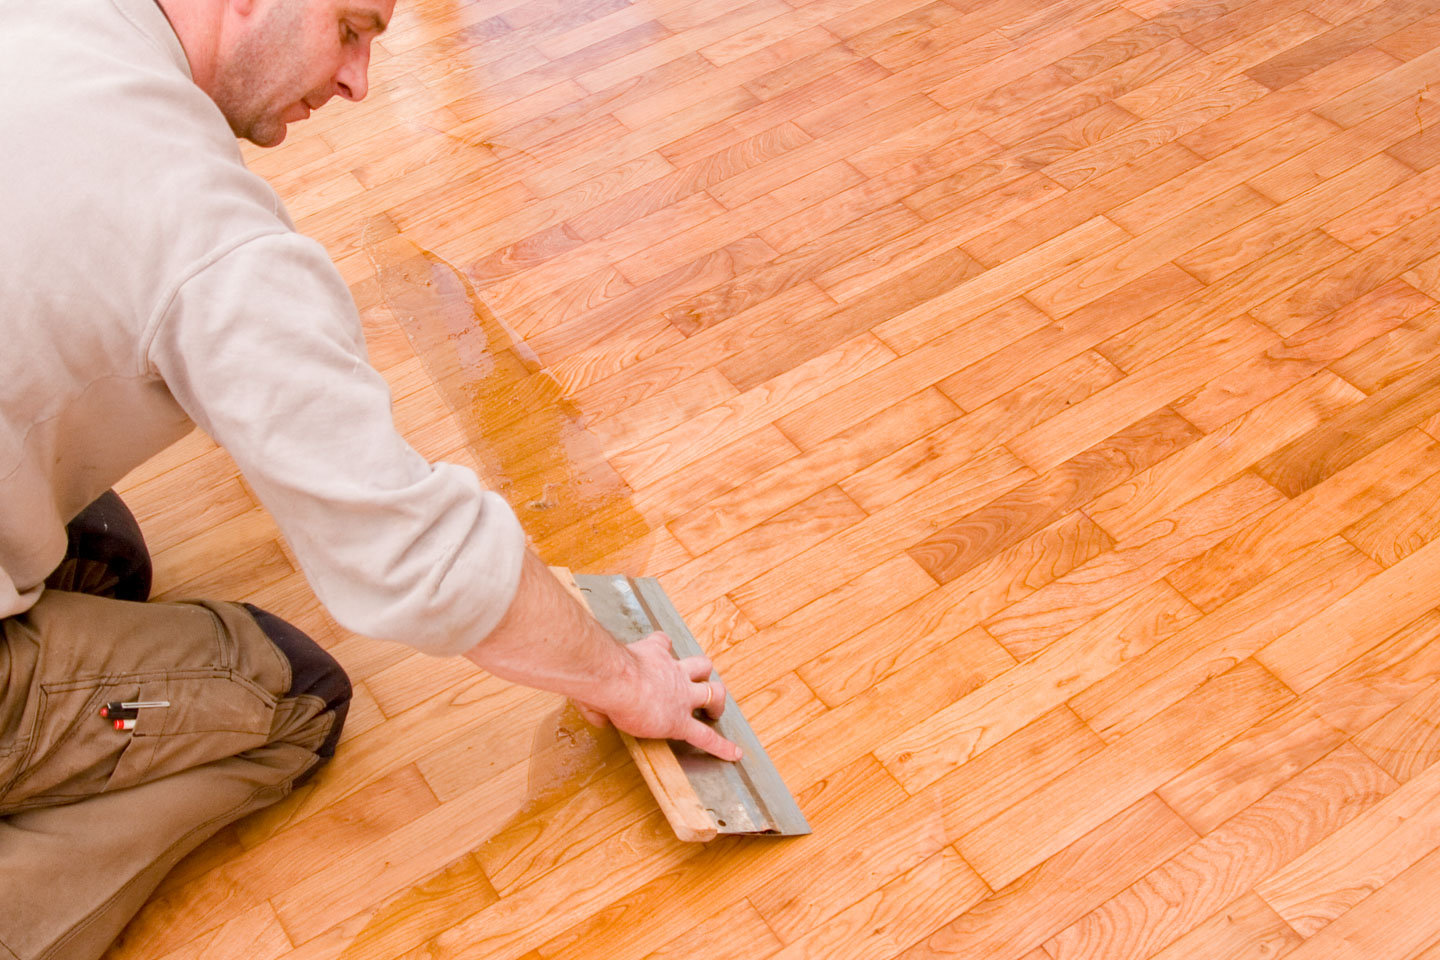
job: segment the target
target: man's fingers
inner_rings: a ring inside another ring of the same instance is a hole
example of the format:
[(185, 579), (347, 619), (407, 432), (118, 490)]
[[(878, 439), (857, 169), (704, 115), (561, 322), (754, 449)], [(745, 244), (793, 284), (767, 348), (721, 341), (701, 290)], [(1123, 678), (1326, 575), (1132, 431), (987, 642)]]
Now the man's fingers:
[(604, 714), (585, 704), (571, 700), (583, 719), (592, 726), (603, 729), (610, 726), (609, 718)]
[(708, 679), (713, 670), (713, 662), (707, 657), (702, 655), (686, 658), (679, 661), (681, 668), (691, 680), (700, 681)]
[(736, 761), (742, 759), (742, 751), (738, 746), (721, 736), (713, 729), (698, 721), (692, 720), (688, 727), (684, 739), (694, 746), (723, 760)]
[(641, 645), (647, 645), (654, 646), (668, 654), (673, 655), (673, 644), (668, 635), (660, 631), (656, 631), (642, 639), (630, 645), (633, 647), (637, 647)]
[(694, 687), (697, 701), (694, 705), (694, 709), (701, 710), (712, 720), (718, 719), (724, 712), (726, 704), (726, 690), (722, 682), (718, 678), (699, 681)]

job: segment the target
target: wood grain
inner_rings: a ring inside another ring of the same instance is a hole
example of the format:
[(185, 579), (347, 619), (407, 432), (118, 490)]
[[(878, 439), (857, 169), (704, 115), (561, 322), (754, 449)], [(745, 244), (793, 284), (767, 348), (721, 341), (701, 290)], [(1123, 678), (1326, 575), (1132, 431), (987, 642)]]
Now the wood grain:
[(937, 533), (907, 552), (942, 585), (962, 575), (992, 556), (1096, 498), (1197, 439), (1197, 433), (1192, 426), (1166, 409), (1112, 436)]
[(1085, 764), (1056, 778), (1016, 805), (962, 837), (957, 848), (993, 888), (1003, 887), (1081, 837), (1235, 735), (1287, 703), (1292, 694), (1252, 660), (1209, 682), (1146, 725), (1112, 743)]
[[(1309, 768), (1215, 830), (1206, 837), (1049, 941), (1045, 947), (1058, 960), (1101, 957), (1116, 960), (1150, 957), (1196, 927), (1204, 919), (1254, 887), (1257, 882), (1371, 808), (1394, 788), (1393, 781), (1358, 750), (1342, 748)], [(1177, 907), (1166, 904), (1165, 891), (1179, 887), (1203, 891)]]
[(878, 754), (889, 770), (913, 792), (929, 784), (1065, 701), (1068, 695), (1081, 690), (1128, 659), (1144, 652), (1196, 614), (1174, 591), (1159, 585), (1018, 664), (1015, 668), (888, 743)]

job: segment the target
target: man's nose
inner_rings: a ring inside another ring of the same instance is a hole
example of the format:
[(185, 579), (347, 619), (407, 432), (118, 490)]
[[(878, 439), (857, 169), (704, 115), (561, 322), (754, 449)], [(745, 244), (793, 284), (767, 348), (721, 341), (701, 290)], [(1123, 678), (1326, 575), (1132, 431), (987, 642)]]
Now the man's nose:
[(369, 47), (367, 43), (363, 49), (350, 57), (335, 76), (336, 90), (338, 94), (348, 100), (355, 101), (363, 100), (368, 91), (368, 65), (370, 57)]

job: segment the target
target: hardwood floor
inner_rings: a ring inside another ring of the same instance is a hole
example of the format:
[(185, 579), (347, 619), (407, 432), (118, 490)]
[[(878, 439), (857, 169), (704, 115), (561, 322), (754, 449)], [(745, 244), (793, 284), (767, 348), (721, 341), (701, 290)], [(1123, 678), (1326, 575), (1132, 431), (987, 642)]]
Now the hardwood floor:
[(227, 829), (179, 867), (109, 955), (115, 960), (363, 960), (964, 957), (1003, 960), (1435, 960), (1440, 947), (1440, 254), (1440, 0), (404, 0), (375, 54), (368, 100), (329, 107), (274, 151), (247, 153), (350, 282), (402, 430), (427, 457), (470, 463), (514, 505), (546, 560), (581, 571), (658, 576), (726, 678), (816, 830), (808, 839), (675, 842), (613, 733), (591, 730), (557, 699), (340, 630), (317, 605), (279, 534), (225, 454), (195, 435), (129, 478), (124, 489), (157, 552), (159, 593), (245, 599), (293, 619), (333, 651), (357, 681), (347, 736), (331, 768), (281, 806)]

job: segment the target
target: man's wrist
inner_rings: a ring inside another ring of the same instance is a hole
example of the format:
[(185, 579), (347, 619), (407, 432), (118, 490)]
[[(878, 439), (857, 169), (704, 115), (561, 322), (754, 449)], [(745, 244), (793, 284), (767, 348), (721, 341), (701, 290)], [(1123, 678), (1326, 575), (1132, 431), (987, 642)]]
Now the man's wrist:
[(642, 684), (641, 668), (638, 660), (625, 644), (616, 639), (596, 623), (594, 628), (597, 641), (608, 645), (602, 668), (591, 677), (584, 696), (578, 697), (596, 709), (607, 713), (617, 706), (636, 702), (640, 697), (639, 691)]

